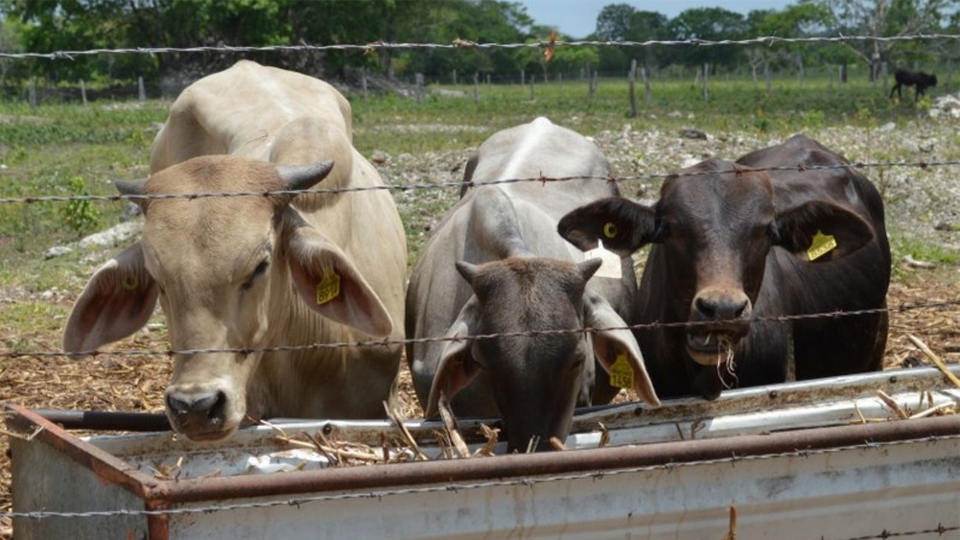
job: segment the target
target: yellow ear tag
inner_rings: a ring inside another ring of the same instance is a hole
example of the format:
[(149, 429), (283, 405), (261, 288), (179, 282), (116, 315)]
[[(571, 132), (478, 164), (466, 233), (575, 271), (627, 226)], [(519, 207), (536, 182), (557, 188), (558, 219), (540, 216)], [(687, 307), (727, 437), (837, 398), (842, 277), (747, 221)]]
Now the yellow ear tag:
[(808, 259), (810, 262), (816, 260), (837, 247), (837, 243), (834, 236), (830, 235), (824, 235), (819, 229), (814, 236), (810, 247), (807, 251)]
[(128, 274), (123, 277), (121, 282), (121, 286), (123, 290), (128, 291), (135, 291), (138, 287), (138, 277), (134, 274)]
[(609, 222), (604, 225), (603, 230), (605, 236), (609, 239), (615, 238), (618, 232), (616, 224), (612, 222)]
[(632, 389), (634, 385), (634, 374), (633, 369), (627, 359), (626, 353), (620, 352), (614, 363), (610, 366), (609, 371), (610, 382), (613, 386), (621, 388)]
[(323, 305), (333, 300), (339, 295), (340, 289), (340, 277), (336, 272), (332, 271), (324, 275), (316, 287), (316, 305)]

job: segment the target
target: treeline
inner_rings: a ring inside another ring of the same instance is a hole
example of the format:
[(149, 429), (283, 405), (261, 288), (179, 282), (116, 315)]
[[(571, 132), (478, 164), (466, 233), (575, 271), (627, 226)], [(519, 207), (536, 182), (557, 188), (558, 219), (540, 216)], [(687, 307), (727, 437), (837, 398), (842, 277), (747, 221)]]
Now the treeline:
[[(547, 41), (553, 29), (536, 23), (519, 3), (495, 0), (0, 0), (0, 52), (44, 52), (96, 48), (157, 47), (191, 47), (209, 45), (367, 44), (379, 41), (451, 43), (457, 40), (506, 43)], [(558, 47), (549, 62), (538, 48), (471, 50), (389, 50), (374, 48), (368, 53), (340, 51), (243, 54), (263, 62), (335, 78), (345, 78), (360, 68), (392, 77), (417, 72), (432, 78), (447, 77), (455, 70), (463, 74), (624, 72), (633, 58), (650, 71), (677, 66), (724, 70), (765, 67), (865, 64), (872, 78), (882, 63), (918, 65), (960, 56), (958, 42), (914, 42), (863, 42), (740, 47), (657, 46), (638, 48)], [(745, 15), (719, 7), (689, 9), (673, 18), (620, 3), (606, 6), (597, 19), (595, 32), (588, 36), (557, 36), (561, 39), (633, 40), (738, 39), (766, 35), (789, 37), (851, 35), (893, 36), (918, 33), (959, 32), (960, 0), (802, 0), (781, 10), (757, 10)], [(87, 55), (67, 61), (16, 61), (0, 59), (0, 86), (36, 76), (51, 82), (134, 80), (140, 76), (152, 81), (189, 79), (234, 62), (240, 54)]]

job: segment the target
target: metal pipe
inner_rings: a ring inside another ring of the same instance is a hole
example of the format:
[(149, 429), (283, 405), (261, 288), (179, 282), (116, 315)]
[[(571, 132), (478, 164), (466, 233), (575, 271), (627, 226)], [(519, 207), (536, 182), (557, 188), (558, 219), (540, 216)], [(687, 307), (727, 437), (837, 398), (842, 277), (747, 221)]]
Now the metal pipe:
[(68, 430), (108, 430), (140, 432), (170, 431), (170, 426), (166, 415), (151, 413), (138, 413), (64, 410), (52, 409), (33, 409), (35, 413), (54, 423), (59, 424)]

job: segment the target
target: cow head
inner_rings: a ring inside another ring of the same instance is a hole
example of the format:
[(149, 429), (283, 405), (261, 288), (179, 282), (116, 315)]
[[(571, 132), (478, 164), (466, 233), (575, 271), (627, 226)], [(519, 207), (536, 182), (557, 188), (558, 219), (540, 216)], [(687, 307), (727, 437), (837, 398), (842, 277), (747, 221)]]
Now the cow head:
[[(666, 285), (670, 295), (668, 310), (673, 320), (685, 320), (704, 324), (689, 327), (685, 333), (685, 349), (690, 358), (700, 365), (717, 365), (721, 360), (720, 349), (724, 346), (735, 347), (749, 331), (749, 320), (763, 280), (767, 256), (773, 246), (785, 249), (795, 256), (796, 264), (819, 264), (842, 257), (862, 247), (874, 237), (872, 229), (859, 215), (832, 201), (814, 200), (786, 209), (775, 209), (772, 184), (767, 174), (727, 162), (712, 160), (683, 171), (708, 174), (693, 176), (671, 176), (663, 183), (660, 200), (652, 208), (621, 198), (607, 198), (576, 209), (561, 220), (558, 228), (561, 235), (581, 249), (593, 248), (601, 238), (605, 247), (622, 255), (630, 254), (648, 243), (658, 244), (666, 264)], [(834, 237), (837, 246), (816, 258), (808, 254), (817, 232)]]
[[(166, 392), (167, 414), (174, 429), (195, 440), (213, 440), (231, 436), (248, 414), (260, 414), (246, 406), (260, 397), (246, 395), (264, 352), (243, 350), (271, 344), (309, 343), (318, 322), (293, 324), (309, 310), (373, 336), (389, 336), (393, 324), (381, 302), (342, 251), (306, 222), (289, 204), (293, 195), (273, 195), (187, 199), (148, 199), (143, 202), (145, 225), (142, 239), (102, 266), (92, 277), (74, 307), (64, 333), (64, 350), (80, 354), (134, 333), (148, 321), (158, 298), (167, 320), (172, 348), (176, 351), (203, 349), (233, 349), (241, 352), (213, 352), (177, 353), (174, 362), (173, 378)], [(120, 184), (121, 193), (142, 194), (298, 190), (311, 188), (329, 174), (334, 164), (329, 161), (311, 165), (281, 166), (227, 156), (210, 156), (193, 159), (159, 172), (144, 183)]]
[[(648, 403), (658, 407), (659, 402), (648, 377), (636, 342), (629, 330), (605, 330), (593, 334), (563, 333), (451, 341), (445, 346), (431, 389), (426, 411), (427, 417), (436, 415), (441, 393), (450, 399), (469, 384), (480, 372), (485, 371), (492, 382), (495, 400), (504, 419), (509, 450), (525, 450), (533, 436), (539, 438), (537, 449), (550, 449), (549, 438), (556, 437), (563, 440), (569, 432), (574, 408), (587, 370), (592, 373), (595, 358), (607, 369), (620, 357), (629, 364), (637, 393)], [(476, 266), (465, 262), (456, 263), (457, 269), (475, 292), (446, 334), (449, 338), (487, 334), (578, 329), (587, 326), (594, 328), (624, 327), (625, 323), (603, 298), (585, 292), (586, 283), (599, 267), (598, 259), (577, 264), (542, 258), (512, 258)]]

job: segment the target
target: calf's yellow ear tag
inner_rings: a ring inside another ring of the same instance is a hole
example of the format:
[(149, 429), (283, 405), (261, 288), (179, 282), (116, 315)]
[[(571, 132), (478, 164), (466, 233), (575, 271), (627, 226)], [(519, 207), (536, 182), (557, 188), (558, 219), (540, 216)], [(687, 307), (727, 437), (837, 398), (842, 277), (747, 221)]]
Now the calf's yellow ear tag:
[(609, 371), (610, 383), (616, 387), (628, 389), (632, 389), (634, 385), (634, 374), (633, 369), (628, 360), (626, 352), (622, 352), (617, 355), (615, 362), (610, 367)]
[(316, 287), (316, 305), (323, 305), (333, 300), (339, 295), (340, 289), (340, 276), (335, 271), (331, 271), (325, 274)]
[(807, 251), (808, 259), (810, 262), (816, 260), (837, 247), (837, 243), (834, 236), (830, 235), (824, 235), (819, 229), (814, 236), (810, 247)]

